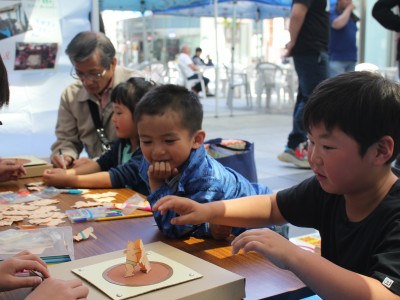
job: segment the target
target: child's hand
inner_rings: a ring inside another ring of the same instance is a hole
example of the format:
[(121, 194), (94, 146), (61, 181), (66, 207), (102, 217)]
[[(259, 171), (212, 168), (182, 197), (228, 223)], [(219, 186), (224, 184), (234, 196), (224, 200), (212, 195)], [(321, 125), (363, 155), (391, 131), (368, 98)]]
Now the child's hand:
[(86, 299), (88, 295), (89, 291), (88, 287), (84, 286), (81, 280), (78, 279), (64, 280), (50, 278), (47, 279), (34, 290), (25, 300), (40, 300), (44, 299), (61, 300), (67, 300)]
[(87, 163), (92, 161), (92, 159), (85, 157), (81, 158), (80, 158), (73, 161), (73, 168), (76, 168), (81, 166)]
[(176, 168), (172, 169), (171, 168), (170, 163), (161, 161), (162, 162), (154, 162), (150, 166), (148, 170), (148, 174), (150, 186), (151, 190), (154, 191), (160, 187), (165, 181), (166, 180), (178, 174), (178, 170)]
[(165, 215), (168, 210), (172, 210), (181, 216), (179, 216), (171, 219), (171, 224), (176, 225), (183, 225), (190, 224), (194, 225), (201, 224), (208, 221), (208, 219), (210, 216), (210, 212), (207, 204), (201, 204), (188, 198), (181, 197), (175, 196), (165, 196), (157, 201), (155, 205), (152, 207), (153, 211), (161, 210), (161, 215)]
[(288, 258), (293, 257), (296, 251), (305, 251), (295, 245), (277, 233), (269, 229), (265, 228), (263, 229), (258, 229), (248, 230), (237, 237), (232, 241), (232, 253), (237, 254), (242, 249), (246, 252), (254, 251), (257, 252), (269, 260), (277, 266), (283, 269), (288, 269)]
[(39, 276), (20, 277), (16, 276), (16, 274), (24, 271), (25, 270), (34, 270), (40, 272), (45, 278), (49, 278), (49, 273), (46, 264), (37, 256), (33, 254), (28, 251), (23, 251), (10, 258), (7, 259), (0, 263), (0, 274), (2, 278), (0, 282), (0, 291), (5, 291), (25, 287), (34, 287), (41, 284), (42, 280)]
[(64, 169), (56, 168), (54, 169), (47, 169), (44, 171), (42, 179), (45, 185), (57, 187), (63, 187), (67, 185), (66, 182), (68, 180), (68, 176), (66, 170)]
[(150, 165), (148, 172), (150, 178), (150, 176), (155, 179), (164, 181), (178, 174), (178, 170), (176, 168), (172, 169), (170, 164), (168, 163), (170, 162), (159, 161), (161, 162), (152, 162), (154, 163)]
[(210, 223), (209, 225), (211, 234), (214, 239), (219, 240), (225, 239), (229, 237), (231, 233), (232, 229), (232, 227), (231, 226), (227, 226), (215, 224)]

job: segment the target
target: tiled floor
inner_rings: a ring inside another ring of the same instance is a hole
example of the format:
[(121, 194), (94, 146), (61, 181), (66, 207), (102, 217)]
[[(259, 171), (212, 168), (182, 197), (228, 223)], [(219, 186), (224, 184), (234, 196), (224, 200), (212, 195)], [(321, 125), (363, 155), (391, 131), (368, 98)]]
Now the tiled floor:
[[(219, 100), (217, 106), (214, 98), (203, 98), (202, 101), (205, 114), (204, 116), (203, 127), (207, 134), (207, 138), (234, 138), (247, 140), (255, 143), (255, 157), (259, 182), (267, 185), (275, 191), (291, 186), (312, 175), (312, 171), (296, 168), (281, 162), (277, 159), (277, 155), (283, 150), (286, 143), (287, 136), (291, 129), (292, 115), (293, 104), (282, 104), (278, 107), (274, 102), (270, 110), (255, 107), (248, 109), (244, 100), (234, 99), (234, 103), (233, 116), (231, 116), (231, 110), (227, 107), (225, 97)], [(291, 227), (290, 236), (294, 236), (310, 232), (310, 229), (302, 229)], [(218, 108), (217, 114), (216, 107)]]

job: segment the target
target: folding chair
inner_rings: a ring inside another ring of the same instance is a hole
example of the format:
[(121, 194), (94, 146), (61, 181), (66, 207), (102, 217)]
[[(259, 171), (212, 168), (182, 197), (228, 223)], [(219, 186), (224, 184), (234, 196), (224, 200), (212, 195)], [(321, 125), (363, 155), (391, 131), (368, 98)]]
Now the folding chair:
[(248, 107), (252, 107), (252, 99), (250, 87), (248, 80), (247, 74), (245, 70), (241, 69), (237, 66), (234, 66), (233, 79), (232, 76), (232, 69), (226, 65), (224, 65), (228, 82), (228, 86), (227, 105), (230, 107), (232, 107), (233, 98), (234, 94), (234, 89), (238, 87), (240, 88), (243, 86), (245, 89), (245, 93), (247, 104)]
[(189, 90), (191, 91), (193, 86), (200, 82), (201, 86), (201, 92), (205, 95), (206, 95), (205, 88), (204, 80), (203, 80), (201, 72), (196, 72), (197, 75), (198, 73), (198, 78), (194, 79), (188, 79), (184, 71), (182, 66), (179, 64), (178, 63), (179, 76), (180, 80), (180, 84), (184, 86)]

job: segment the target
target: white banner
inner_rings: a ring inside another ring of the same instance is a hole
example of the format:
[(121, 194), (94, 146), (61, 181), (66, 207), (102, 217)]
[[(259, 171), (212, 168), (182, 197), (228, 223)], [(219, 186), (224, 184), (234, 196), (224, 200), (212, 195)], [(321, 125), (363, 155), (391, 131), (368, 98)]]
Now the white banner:
[(3, 108), (0, 112), (0, 120), (4, 123), (0, 128), (1, 143), (0, 156), (24, 155), (29, 154), (41, 157), (48, 157), (50, 153), (50, 146), (55, 140), (54, 134), (60, 97), (63, 90), (73, 80), (70, 76), (71, 64), (65, 53), (65, 47), (78, 32), (90, 30), (89, 14), (91, 10), (91, 1), (67, 0), (33, 0), (5, 1), (1, 0), (0, 5), (0, 54), (5, 62), (9, 77), (11, 94), (9, 107)]

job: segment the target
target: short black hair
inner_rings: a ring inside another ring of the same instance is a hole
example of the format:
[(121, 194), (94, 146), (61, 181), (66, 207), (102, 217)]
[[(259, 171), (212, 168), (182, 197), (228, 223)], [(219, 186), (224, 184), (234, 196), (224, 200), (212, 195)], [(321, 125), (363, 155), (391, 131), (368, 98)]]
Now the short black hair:
[(361, 157), (363, 157), (370, 146), (377, 142), (384, 136), (389, 136), (393, 138), (394, 142), (394, 148), (393, 155), (387, 163), (391, 162), (395, 159), (399, 152), (400, 132), (400, 85), (393, 81), (386, 79), (378, 73), (365, 71), (360, 72), (347, 72), (321, 82), (314, 90), (307, 102), (304, 111), (304, 122), (305, 128), (309, 133), (313, 126), (323, 124), (328, 131), (337, 128), (352, 138), (359, 144)]
[(140, 100), (148, 91), (157, 85), (152, 81), (145, 80), (144, 78), (138, 77), (131, 77), (126, 81), (119, 84), (113, 89), (110, 98), (111, 102), (121, 104), (125, 106), (129, 109), (133, 117), (136, 105)]
[(86, 32), (81, 32), (76, 35), (67, 46), (66, 51), (65, 51), (72, 63), (78, 63), (84, 61), (96, 53), (99, 53), (102, 66), (107, 69), (110, 67), (116, 54), (116, 51), (114, 46), (108, 37), (103, 33), (99, 32), (85, 31)]
[(8, 76), (7, 71), (1, 56), (0, 57), (0, 108), (4, 106), (9, 104), (9, 100), (10, 94)]
[(199, 47), (198, 46), (195, 50), (195, 52), (202, 52), (202, 49)]
[(148, 92), (144, 96), (139, 102), (136, 107), (134, 115), (134, 119), (136, 123), (140, 122), (142, 115), (163, 115), (168, 110), (172, 110), (181, 116), (182, 127), (188, 129), (190, 134), (194, 134), (198, 130), (202, 129), (203, 113), (203, 109), (198, 97), (196, 94), (186, 89), (185, 87), (171, 84), (164, 84), (156, 87)]

